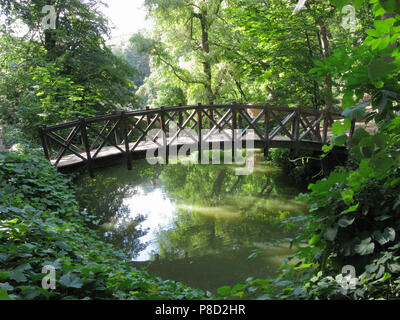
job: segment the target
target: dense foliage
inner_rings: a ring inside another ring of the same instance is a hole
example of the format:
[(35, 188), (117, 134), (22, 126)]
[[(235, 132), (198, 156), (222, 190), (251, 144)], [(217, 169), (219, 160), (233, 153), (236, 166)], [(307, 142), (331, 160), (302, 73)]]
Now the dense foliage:
[[(0, 118), (7, 123), (18, 125), (28, 132), (36, 134), (31, 130), (42, 124), (52, 124), (75, 119), (78, 115), (89, 116), (108, 113), (122, 107), (128, 107), (136, 102), (133, 90), (135, 84), (131, 81), (136, 75), (136, 71), (126, 60), (115, 55), (105, 43), (109, 30), (107, 21), (96, 8), (100, 1), (93, 1), (86, 3), (77, 0), (71, 1), (16, 1), (0, 1), (0, 13), (6, 21), (0, 31), (0, 73)], [(52, 5), (57, 13), (54, 29), (44, 27), (41, 22), (45, 16), (41, 9), (46, 5)], [(16, 34), (17, 27), (15, 21), (27, 27), (30, 31), (24, 36)]]
[[(309, 186), (310, 193), (298, 197), (308, 202), (310, 214), (304, 218), (288, 220), (287, 224), (303, 224), (304, 231), (292, 240), (292, 244), (303, 244), (292, 258), (301, 260), (296, 265), (283, 267), (281, 274), (274, 280), (257, 280), (249, 279), (248, 283), (233, 290), (224, 289), (224, 294), (264, 298), (299, 299), (398, 299), (400, 280), (399, 226), (400, 200), (399, 194), (400, 174), (399, 170), (400, 152), (398, 101), (399, 94), (398, 83), (400, 71), (398, 49), (394, 45), (399, 36), (399, 21), (398, 9), (395, 5), (387, 7), (388, 2), (372, 0), (372, 11), (377, 18), (374, 22), (374, 28), (368, 29), (364, 44), (357, 48), (340, 47), (310, 72), (322, 75), (342, 75), (343, 87), (343, 113), (348, 119), (342, 124), (334, 123), (332, 145), (323, 149), (329, 153), (333, 146), (348, 144), (350, 156), (347, 166), (339, 167), (327, 177)], [(378, 125), (377, 130), (372, 134), (359, 127), (350, 140), (346, 134), (350, 120), (364, 118), (367, 122), (374, 119)], [(356, 104), (355, 97), (360, 98), (366, 93), (371, 95), (372, 111), (366, 113), (366, 107), (369, 103)], [(349, 266), (354, 270), (355, 274), (341, 274)], [(335, 1), (343, 7), (348, 1)], [(364, 2), (358, 0), (359, 7)]]
[[(194, 299), (205, 298), (201, 291), (190, 289), (181, 284), (155, 277), (130, 267), (129, 256), (100, 240), (98, 233), (88, 226), (98, 223), (98, 217), (90, 215), (86, 212), (79, 211), (73, 187), (69, 178), (60, 174), (39, 155), (24, 156), (22, 152), (18, 154), (12, 153), (0, 153), (0, 226), (0, 259), (1, 263), (0, 274), (0, 297), (15, 299)], [(47, 265), (55, 266), (57, 279), (55, 291), (42, 289), (42, 278), (48, 274), (42, 272), (42, 268)]]

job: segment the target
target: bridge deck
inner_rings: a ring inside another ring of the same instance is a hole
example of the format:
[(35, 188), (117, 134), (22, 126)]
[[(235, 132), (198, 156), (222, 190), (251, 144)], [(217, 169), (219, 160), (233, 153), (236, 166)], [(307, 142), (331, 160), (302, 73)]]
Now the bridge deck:
[[(205, 141), (203, 141), (204, 146), (202, 148), (203, 150), (212, 150), (213, 148), (231, 150), (232, 146), (232, 139), (228, 139), (227, 135), (232, 134), (227, 130), (226, 134), (214, 134)], [(154, 154), (161, 146), (151, 141), (142, 141), (138, 145), (132, 153), (133, 159), (138, 159), (145, 158), (147, 153), (150, 152)], [(104, 146), (93, 161), (98, 163), (99, 165), (108, 159), (124, 158), (124, 154), (114, 146)], [(60, 170), (65, 171), (69, 169), (73, 169), (85, 165), (85, 161), (77, 156), (73, 154), (64, 156), (57, 165)], [(188, 149), (197, 151), (198, 142), (188, 137), (179, 137), (170, 145), (170, 139), (167, 139), (167, 142), (169, 150), (175, 147), (179, 151), (182, 146), (186, 146)], [(269, 148), (295, 148), (294, 144), (289, 137), (280, 136), (276, 136), (269, 141)], [(261, 148), (264, 146), (264, 142), (255, 134), (249, 134), (238, 143), (238, 147), (239, 149), (241, 144), (244, 149), (253, 142), (254, 148)], [(322, 143), (317, 141), (307, 140), (300, 140), (298, 146), (298, 148), (302, 150), (321, 150)], [(97, 149), (91, 151), (92, 157), (97, 151)], [(131, 150), (135, 143), (130, 143), (129, 146)], [(121, 149), (125, 149), (125, 145), (118, 145)], [(51, 163), (54, 165), (56, 161), (52, 159)], [(85, 157), (85, 154), (80, 154), (84, 157)]]

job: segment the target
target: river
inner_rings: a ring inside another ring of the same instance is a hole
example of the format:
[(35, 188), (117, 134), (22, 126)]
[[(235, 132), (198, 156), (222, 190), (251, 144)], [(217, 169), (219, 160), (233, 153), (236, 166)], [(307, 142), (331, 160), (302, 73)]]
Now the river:
[[(202, 165), (186, 164), (150, 165), (144, 160), (133, 162), (133, 171), (128, 171), (125, 165), (96, 170), (94, 179), (84, 175), (75, 182), (81, 189), (79, 199), (81, 208), (98, 217), (99, 221), (99, 229), (104, 239), (129, 254), (133, 264), (163, 278), (179, 281), (194, 287), (214, 292), (221, 286), (242, 283), (248, 278), (264, 278), (273, 277), (286, 257), (293, 252), (286, 240), (294, 235), (297, 230), (286, 230), (281, 223), (287, 219), (306, 213), (304, 204), (296, 201), (295, 197), (299, 192), (286, 178), (279, 169), (262, 160), (257, 160), (253, 174), (236, 176), (234, 165)], [(279, 244), (275, 241), (284, 239)]]

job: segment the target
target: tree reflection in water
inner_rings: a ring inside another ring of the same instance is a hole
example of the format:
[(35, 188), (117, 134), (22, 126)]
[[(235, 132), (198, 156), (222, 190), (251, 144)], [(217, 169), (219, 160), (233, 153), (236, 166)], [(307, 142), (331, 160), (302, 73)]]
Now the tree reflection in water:
[[(189, 285), (214, 292), (220, 286), (243, 282), (249, 277), (258, 277), (265, 278), (274, 274), (282, 262), (291, 252), (286, 243), (272, 248), (266, 244), (272, 240), (290, 237), (296, 231), (289, 232), (281, 227), (281, 222), (288, 217), (305, 214), (305, 205), (294, 200), (299, 191), (288, 186), (290, 184), (278, 169), (266, 163), (258, 163), (253, 174), (246, 176), (236, 176), (233, 165), (204, 165), (176, 164), (152, 166), (145, 161), (134, 161), (133, 171), (128, 171), (124, 165), (100, 170), (96, 173), (94, 181), (88, 177), (81, 177), (77, 183), (81, 188), (79, 194), (80, 206), (100, 219), (100, 229), (104, 238), (129, 254), (137, 267), (146, 266), (148, 271), (166, 278), (183, 282)], [(259, 249), (264, 249), (255, 259), (246, 259), (252, 252)], [(147, 260), (154, 260), (150, 265)]]
[(281, 222), (291, 216), (304, 213), (304, 205), (293, 200), (298, 191), (287, 186), (279, 170), (266, 166), (259, 166), (256, 173), (246, 176), (236, 176), (234, 170), (227, 166), (183, 165), (165, 166), (160, 176), (168, 195), (177, 199), (177, 212), (174, 220), (173, 227), (160, 231), (158, 239), (159, 254), (161, 258), (175, 259), (180, 258), (195, 257), (252, 247), (271, 240), (285, 237), (291, 234), (281, 228)]
[(77, 196), (81, 210), (85, 210), (90, 214), (96, 216), (100, 220), (98, 225), (91, 226), (101, 231), (101, 236), (110, 243), (114, 244), (117, 248), (121, 249), (132, 258), (134, 258), (149, 245), (147, 243), (140, 240), (150, 230), (144, 229), (140, 226), (146, 219), (145, 213), (132, 214), (132, 208), (124, 204), (124, 200), (130, 198), (136, 194), (137, 190), (136, 186), (140, 185), (147, 191), (152, 189), (151, 184), (147, 183), (152, 179), (154, 180), (159, 174), (160, 167), (154, 166), (150, 166), (143, 162), (138, 162), (134, 171), (127, 172), (126, 168), (122, 166), (100, 170), (96, 172), (95, 179), (91, 179), (88, 175), (77, 179), (76, 183), (79, 189)]
[[(96, 173), (94, 181), (88, 177), (81, 178), (78, 182), (82, 190), (79, 195), (81, 208), (99, 217), (103, 236), (110, 242), (123, 249), (133, 257), (137, 257), (139, 252), (153, 253), (162, 259), (178, 259), (213, 254), (246, 248), (251, 248), (276, 238), (286, 237), (288, 233), (280, 227), (280, 222), (293, 215), (304, 214), (304, 205), (293, 200), (298, 191), (289, 187), (279, 170), (262, 163), (257, 166), (254, 174), (246, 176), (236, 176), (232, 166), (224, 165), (188, 165), (178, 164), (151, 166), (145, 161), (136, 161), (132, 171), (127, 171), (125, 166), (104, 169)], [(172, 208), (166, 208), (165, 199), (146, 197), (158, 189), (162, 190), (161, 195), (171, 202)], [(156, 202), (146, 207), (141, 208), (140, 201), (149, 201)], [(164, 209), (170, 219), (165, 219), (160, 215)], [(150, 247), (143, 239), (151, 240), (154, 244)], [(143, 225), (148, 225), (149, 229), (143, 229)]]

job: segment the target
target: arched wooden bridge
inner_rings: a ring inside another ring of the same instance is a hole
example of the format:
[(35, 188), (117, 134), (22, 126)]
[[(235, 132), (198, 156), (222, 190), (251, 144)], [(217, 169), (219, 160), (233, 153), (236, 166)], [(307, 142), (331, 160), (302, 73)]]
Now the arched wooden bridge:
[[(145, 157), (147, 152), (159, 150), (164, 147), (167, 152), (173, 148), (192, 147), (202, 151), (206, 147), (233, 148), (233, 141), (239, 137), (244, 147), (249, 139), (253, 140), (255, 148), (263, 148), (266, 154), (269, 148), (288, 148), (296, 150), (321, 150), (322, 145), (329, 143), (331, 124), (336, 120), (344, 117), (337, 113), (304, 108), (299, 106), (295, 108), (283, 106), (273, 106), (268, 104), (246, 105), (233, 103), (229, 105), (213, 105), (181, 106), (142, 110), (88, 118), (80, 118), (76, 121), (50, 126), (43, 126), (39, 129), (45, 155), (50, 162), (62, 171), (72, 171), (86, 167), (93, 174), (93, 168), (111, 165), (122, 159), (126, 160), (128, 169), (132, 169), (132, 160)], [(349, 134), (354, 131), (354, 122)], [(165, 135), (153, 133), (165, 132)]]

